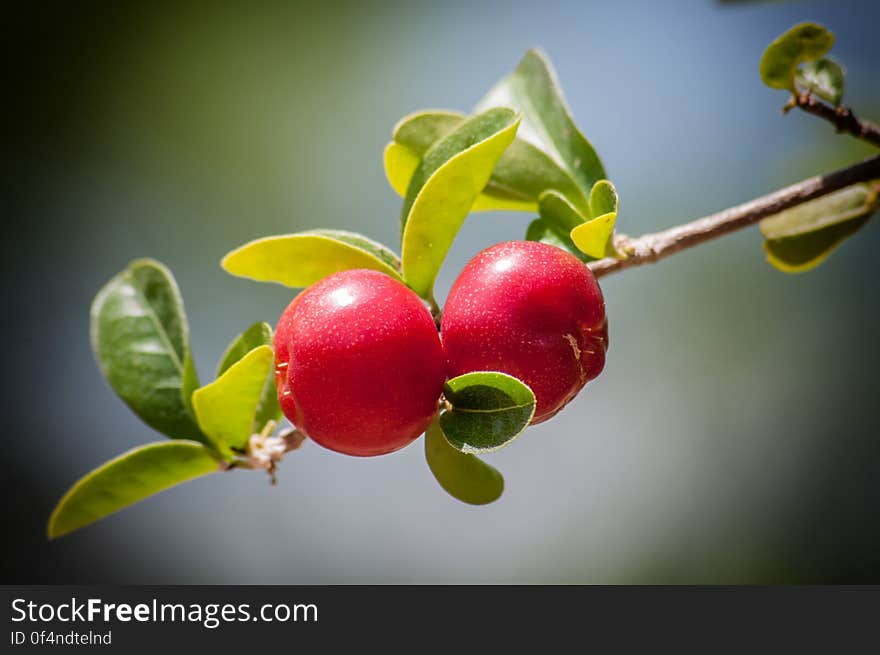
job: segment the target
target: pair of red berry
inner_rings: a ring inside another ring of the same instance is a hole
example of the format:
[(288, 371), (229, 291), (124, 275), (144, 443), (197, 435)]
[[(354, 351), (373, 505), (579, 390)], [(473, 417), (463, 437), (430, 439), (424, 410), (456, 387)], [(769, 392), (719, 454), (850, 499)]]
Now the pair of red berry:
[(466, 265), (449, 294), (442, 318), (440, 334), (420, 297), (397, 280), (373, 270), (349, 270), (326, 277), (296, 297), (281, 316), (275, 335), (276, 380), (281, 408), (288, 419), (311, 439), (332, 450), (356, 456), (382, 455), (404, 447), (424, 432), (437, 411), (445, 379), (473, 371), (501, 371), (524, 381), (536, 395), (535, 424), (553, 416), (603, 369), (608, 340), (605, 308), (600, 288), (589, 269), (575, 257), (555, 247), (535, 242), (507, 242), (485, 249)]

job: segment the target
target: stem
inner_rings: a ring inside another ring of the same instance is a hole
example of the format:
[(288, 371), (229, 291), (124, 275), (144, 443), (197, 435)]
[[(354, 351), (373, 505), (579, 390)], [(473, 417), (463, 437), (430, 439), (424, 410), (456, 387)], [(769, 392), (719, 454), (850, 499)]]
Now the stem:
[(606, 258), (592, 262), (588, 265), (596, 277), (658, 261), (670, 255), (737, 230), (750, 226), (767, 217), (803, 203), (829, 194), (854, 184), (880, 178), (880, 156), (876, 156), (858, 164), (823, 175), (812, 177), (790, 186), (740, 205), (658, 233), (648, 234), (632, 239), (623, 235), (616, 237), (616, 248), (627, 255), (626, 259)]
[(838, 132), (844, 132), (880, 148), (880, 128), (867, 120), (858, 118), (851, 109), (842, 107), (834, 108), (818, 100), (808, 91), (793, 95), (788, 105), (782, 110), (786, 112), (793, 107), (795, 107), (832, 123)]

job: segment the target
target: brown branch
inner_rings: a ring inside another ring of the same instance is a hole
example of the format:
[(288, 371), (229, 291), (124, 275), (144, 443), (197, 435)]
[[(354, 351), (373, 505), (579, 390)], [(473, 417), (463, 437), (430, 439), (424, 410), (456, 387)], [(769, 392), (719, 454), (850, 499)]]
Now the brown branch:
[(866, 120), (858, 118), (851, 109), (842, 107), (834, 108), (818, 100), (809, 92), (804, 92), (792, 96), (790, 102), (782, 111), (787, 111), (793, 107), (797, 107), (802, 110), (830, 122), (838, 132), (844, 132), (869, 143), (880, 148), (880, 127)]
[(658, 261), (672, 254), (737, 230), (750, 226), (767, 217), (806, 202), (829, 194), (854, 184), (880, 178), (880, 156), (876, 156), (861, 163), (823, 175), (810, 178), (762, 197), (706, 217), (658, 233), (648, 234), (632, 239), (623, 235), (615, 236), (615, 246), (627, 257), (623, 259), (606, 258), (592, 262), (588, 265), (596, 277)]

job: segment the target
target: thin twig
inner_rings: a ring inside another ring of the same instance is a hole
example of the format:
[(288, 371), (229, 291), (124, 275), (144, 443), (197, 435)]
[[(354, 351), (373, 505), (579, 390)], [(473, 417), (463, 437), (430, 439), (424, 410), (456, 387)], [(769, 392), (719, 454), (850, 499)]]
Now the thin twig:
[(794, 107), (821, 118), (831, 123), (838, 132), (843, 132), (865, 141), (880, 148), (880, 127), (864, 119), (858, 118), (850, 108), (839, 107), (835, 108), (818, 100), (810, 92), (803, 92), (793, 96), (783, 111), (787, 111)]
[(680, 251), (754, 224), (763, 219), (787, 209), (858, 183), (880, 178), (880, 155), (860, 163), (825, 175), (813, 177), (746, 203), (658, 233), (648, 234), (632, 239), (621, 234), (615, 238), (616, 249), (628, 256), (622, 259), (606, 258), (589, 263), (589, 267), (597, 277), (654, 262)]

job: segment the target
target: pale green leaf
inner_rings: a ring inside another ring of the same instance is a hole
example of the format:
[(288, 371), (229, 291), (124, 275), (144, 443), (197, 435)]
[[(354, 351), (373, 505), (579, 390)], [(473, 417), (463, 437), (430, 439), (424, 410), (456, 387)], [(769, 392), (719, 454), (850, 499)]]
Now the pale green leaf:
[(56, 506), (49, 519), (47, 534), (50, 539), (65, 535), (154, 494), (191, 479), (220, 470), (218, 461), (210, 449), (197, 442), (177, 440), (149, 444), (129, 451), (97, 468), (75, 483)]
[(474, 505), (484, 505), (495, 501), (501, 496), (504, 486), (503, 477), (496, 469), (472, 455), (461, 452), (453, 447), (446, 438), (436, 420), (427, 430), (425, 438), (425, 456), (431, 472), (444, 490), (460, 501)]
[(196, 390), (193, 395), (193, 402), (200, 427), (216, 450), (230, 460), (234, 451), (241, 452), (245, 450), (248, 440), (253, 433), (257, 408), (262, 400), (267, 377), (272, 369), (274, 359), (272, 349), (265, 345), (256, 348), (233, 364), (215, 381)]
[(90, 313), (92, 346), (101, 370), (115, 392), (146, 424), (171, 437), (203, 440), (202, 435), (188, 409), (187, 397), (195, 374), (190, 361), (188, 327), (180, 293), (170, 272), (161, 263), (151, 260), (136, 260), (107, 283), (95, 297)]
[(352, 269), (370, 269), (380, 271), (400, 280), (399, 261), (395, 254), (386, 247), (358, 234), (337, 230), (314, 230), (286, 235), (265, 237), (248, 243), (227, 254), (221, 262), (222, 267), (231, 274), (265, 282), (276, 282), (290, 287), (304, 288), (327, 276), (340, 271)]
[(772, 42), (763, 53), (759, 68), (761, 77), (765, 84), (771, 87), (797, 92), (795, 78), (798, 65), (805, 61), (820, 59), (830, 50), (834, 42), (833, 34), (817, 23), (801, 23), (791, 28)]
[(402, 271), (406, 283), (420, 295), (428, 299), (432, 294), (434, 281), (453, 241), (477, 197), (486, 185), (498, 159), (513, 140), (519, 123), (519, 117), (510, 109), (498, 108), (489, 110), (466, 121), (454, 131), (433, 145), (422, 159), (409, 184), (402, 214)]
[(533, 418), (536, 404), (534, 395), (527, 385), (512, 376), (500, 372), (480, 371), (465, 374), (448, 380), (444, 388), (444, 397), (452, 407), (440, 416), (440, 425), (447, 439), (452, 446), (465, 453), (482, 453), (496, 450), (508, 444), (526, 428)]

